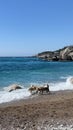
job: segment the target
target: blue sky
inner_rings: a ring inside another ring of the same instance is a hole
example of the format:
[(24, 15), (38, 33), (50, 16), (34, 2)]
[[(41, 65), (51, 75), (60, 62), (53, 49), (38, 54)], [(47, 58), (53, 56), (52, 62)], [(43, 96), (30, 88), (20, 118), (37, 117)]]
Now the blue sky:
[(63, 47), (68, 45), (72, 45), (73, 43), (73, 0), (0, 0), (0, 56), (18, 56), (33, 55), (38, 53), (39, 52), (50, 50), (55, 50)]

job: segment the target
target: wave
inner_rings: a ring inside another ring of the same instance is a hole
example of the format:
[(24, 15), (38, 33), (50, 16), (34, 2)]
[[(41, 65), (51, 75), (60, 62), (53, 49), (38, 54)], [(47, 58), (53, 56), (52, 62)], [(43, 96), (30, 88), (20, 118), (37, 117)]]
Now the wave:
[[(22, 99), (25, 99), (31, 96), (31, 94), (28, 90), (28, 88), (24, 88), (24, 85), (23, 88), (19, 90), (17, 90), (10, 92), (7, 91), (9, 87), (5, 88), (4, 87), (4, 91), (0, 91), (0, 105), (2, 103), (9, 102)], [(65, 81), (66, 82), (60, 82), (52, 83), (48, 83), (50, 88), (50, 91), (54, 91), (67, 90), (73, 90), (73, 85), (71, 81), (71, 79), (73, 79), (72, 75), (71, 77), (70, 75)], [(42, 83), (43, 84), (31, 83), (30, 84), (29, 86), (33, 84), (39, 86), (45, 85)]]
[(71, 76), (67, 77), (69, 78), (65, 78), (67, 79), (63, 82), (51, 83), (50, 84), (50, 90), (53, 91), (66, 90), (72, 90), (73, 89), (73, 85), (71, 81), (72, 78), (73, 80), (73, 77)]
[(0, 103), (10, 102), (13, 101), (23, 99), (25, 99), (31, 95), (29, 91), (27, 90), (29, 89), (19, 89), (21, 90), (17, 90), (10, 92), (4, 91), (0, 91)]
[(65, 79), (65, 80), (69, 78), (70, 77), (72, 76), (61, 76), (60, 79)]

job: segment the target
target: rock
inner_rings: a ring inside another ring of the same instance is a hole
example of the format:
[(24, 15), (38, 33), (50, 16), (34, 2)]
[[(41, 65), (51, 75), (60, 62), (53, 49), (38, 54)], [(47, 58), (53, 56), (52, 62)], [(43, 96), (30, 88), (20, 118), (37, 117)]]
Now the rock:
[(70, 52), (69, 55), (73, 61), (73, 52)]
[(13, 84), (8, 87), (9, 88), (8, 91), (10, 92), (18, 89), (22, 89), (22, 87), (21, 86), (16, 84)]
[(60, 59), (56, 56), (54, 56), (53, 58), (52, 56), (52, 61), (58, 61)]
[(48, 51), (37, 54), (36, 57), (46, 60), (51, 61), (73, 61), (73, 46), (68, 46), (66, 47), (65, 47), (61, 49), (54, 51)]
[(61, 55), (62, 60), (72, 60), (73, 52), (73, 46), (68, 46), (70, 47), (67, 47), (63, 50), (60, 52), (60, 57)]

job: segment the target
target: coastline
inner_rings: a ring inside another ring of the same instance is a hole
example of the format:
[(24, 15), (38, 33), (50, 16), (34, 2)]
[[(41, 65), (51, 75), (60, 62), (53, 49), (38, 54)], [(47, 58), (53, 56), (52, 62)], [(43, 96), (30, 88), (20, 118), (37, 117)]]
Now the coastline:
[[(30, 97), (29, 99), (25, 99), (16, 101), (14, 101), (7, 103), (0, 104), (0, 127), (3, 129), (7, 130), (13, 128), (14, 130), (18, 129), (19, 130), (25, 129), (26, 130), (37, 130), (42, 129), (46, 130), (48, 129), (52, 130), (54, 126), (58, 128), (59, 126), (62, 127), (66, 127), (67, 125), (67, 128), (73, 126), (73, 94), (73, 90), (66, 90), (64, 91), (51, 92), (51, 94), (46, 94)], [(62, 130), (62, 128), (60, 129)]]

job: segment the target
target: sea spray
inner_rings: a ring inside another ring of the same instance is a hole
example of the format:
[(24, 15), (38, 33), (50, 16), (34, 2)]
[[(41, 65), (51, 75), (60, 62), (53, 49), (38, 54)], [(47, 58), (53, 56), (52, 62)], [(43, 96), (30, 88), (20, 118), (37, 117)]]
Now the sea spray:
[[(0, 103), (9, 102), (22, 99), (25, 99), (31, 96), (31, 93), (29, 92), (27, 87), (25, 88), (23, 88), (19, 90), (15, 90), (11, 92), (9, 92), (8, 93), (7, 88), (3, 91), (0, 91)], [(70, 79), (73, 77), (69, 77), (64, 81), (66, 82), (62, 82), (50, 83), (48, 81), (50, 91), (54, 91), (67, 90), (73, 90), (73, 84), (70, 83)], [(37, 86), (43, 86), (46, 84), (43, 84), (31, 83)]]
[(69, 76), (64, 82), (50, 83), (50, 90), (53, 91), (66, 90), (72, 90), (73, 89), (73, 85), (70, 81), (70, 80), (72, 77), (73, 76)]
[(20, 89), (22, 90), (17, 90), (10, 92), (4, 91), (0, 91), (0, 103), (10, 102), (13, 101), (22, 99), (26, 99), (27, 98), (31, 95), (29, 91), (27, 90), (29, 89)]

